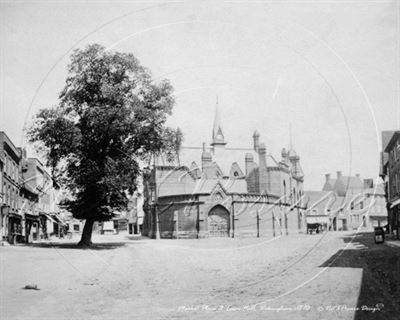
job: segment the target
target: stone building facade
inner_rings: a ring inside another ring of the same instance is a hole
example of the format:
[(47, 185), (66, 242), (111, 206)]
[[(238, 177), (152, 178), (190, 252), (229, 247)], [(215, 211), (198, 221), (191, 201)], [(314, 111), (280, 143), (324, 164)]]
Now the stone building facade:
[(60, 231), (63, 226), (63, 221), (58, 217), (59, 209), (56, 204), (57, 202), (57, 187), (44, 167), (38, 159), (34, 158), (28, 158), (25, 149), (17, 148), (5, 132), (0, 132), (0, 222), (1, 242), (4, 243), (28, 242), (45, 238), (49, 235), (54, 234), (61, 235)]
[(8, 137), (5, 132), (0, 132), (0, 156), (2, 164), (1, 177), (1, 201), (0, 205), (1, 215), (1, 239), (10, 239), (12, 242), (21, 241), (23, 237), (23, 216), (19, 210), (20, 204), (20, 175), (21, 153), (20, 151)]
[(24, 162), (21, 178), (22, 177), (21, 189), (29, 190), (37, 196), (37, 201), (29, 205), (29, 203), (26, 199), (22, 199), (21, 210), (25, 212), (26, 234), (26, 241), (28, 242), (42, 238), (47, 238), (53, 236), (60, 236), (63, 232), (63, 223), (58, 216), (60, 210), (57, 205), (59, 188), (38, 158), (26, 158), (26, 154), (23, 158)]
[(303, 202), (303, 183), (304, 177), (300, 163), (300, 158), (292, 148), (282, 149), (281, 158), (278, 162), (267, 151), (265, 144), (260, 142), (260, 134), (256, 130), (252, 137), (252, 146), (248, 148), (228, 148), (226, 142), (217, 104), (212, 134), (212, 141), (209, 147), (204, 142), (202, 147), (183, 148), (179, 156), (180, 163), (170, 164), (163, 163), (161, 158), (155, 159), (153, 164), (147, 168), (144, 183), (144, 211), (143, 234), (153, 237), (174, 238), (232, 237), (245, 236), (257, 237), (296, 232), (304, 229)]
[(386, 146), (384, 152), (387, 156), (387, 162), (384, 166), (385, 170), (383, 175), (387, 177), (387, 192), (388, 210), (389, 212), (388, 217), (389, 221), (390, 231), (396, 234), (398, 240), (400, 237), (400, 131), (394, 131), (391, 135), (391, 137)]

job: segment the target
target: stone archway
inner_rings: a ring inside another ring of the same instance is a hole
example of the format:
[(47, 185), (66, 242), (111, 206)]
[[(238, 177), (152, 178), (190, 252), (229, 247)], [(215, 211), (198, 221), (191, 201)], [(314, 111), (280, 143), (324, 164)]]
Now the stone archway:
[(210, 210), (208, 216), (208, 229), (210, 237), (229, 237), (230, 223), (230, 213), (226, 208), (221, 205), (217, 205)]

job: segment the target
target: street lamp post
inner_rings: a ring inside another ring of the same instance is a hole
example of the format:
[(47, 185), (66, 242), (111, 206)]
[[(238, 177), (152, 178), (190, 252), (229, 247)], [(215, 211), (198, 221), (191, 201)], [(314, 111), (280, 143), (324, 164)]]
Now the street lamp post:
[(153, 157), (153, 175), (154, 187), (154, 191), (153, 196), (154, 194), (153, 204), (155, 220), (155, 239), (159, 240), (160, 238), (159, 218), (158, 210), (157, 206), (158, 206), (157, 184), (156, 175), (156, 167), (155, 154)]

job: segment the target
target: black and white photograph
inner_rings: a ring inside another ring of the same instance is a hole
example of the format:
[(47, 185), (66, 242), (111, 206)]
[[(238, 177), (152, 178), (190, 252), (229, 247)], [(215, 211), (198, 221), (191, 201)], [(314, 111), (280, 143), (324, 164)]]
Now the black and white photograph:
[(0, 318), (6, 320), (88, 320), (248, 319), (265, 320), (400, 320), (400, 0), (74, 0), (0, 0)]

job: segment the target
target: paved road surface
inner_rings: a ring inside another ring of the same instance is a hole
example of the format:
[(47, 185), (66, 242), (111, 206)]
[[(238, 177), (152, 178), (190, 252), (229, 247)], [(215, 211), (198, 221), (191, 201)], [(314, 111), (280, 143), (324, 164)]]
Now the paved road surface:
[[(340, 232), (320, 235), (308, 235), (300, 234), (268, 239), (147, 240), (137, 240), (112, 236), (99, 236), (94, 240), (100, 243), (92, 250), (77, 249), (65, 240), (58, 243), (0, 248), (1, 260), (1, 319), (222, 319), (399, 319), (400, 309), (396, 300), (400, 295), (400, 247), (373, 244), (372, 234), (364, 233), (354, 236), (352, 232)], [(22, 290), (26, 284), (37, 284), (40, 290)]]

